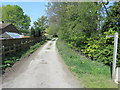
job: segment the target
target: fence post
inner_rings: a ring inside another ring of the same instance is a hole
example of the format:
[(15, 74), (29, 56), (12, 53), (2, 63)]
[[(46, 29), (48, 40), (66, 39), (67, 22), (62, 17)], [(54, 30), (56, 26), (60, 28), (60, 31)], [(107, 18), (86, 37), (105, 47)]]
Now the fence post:
[(11, 55), (11, 46), (9, 46), (9, 55)]
[(113, 59), (112, 72), (112, 80), (115, 81), (115, 80), (116, 76), (115, 78), (116, 74), (116, 63), (117, 53), (117, 49), (118, 39), (118, 35), (117, 31), (114, 35), (114, 46)]
[(13, 49), (14, 47), (14, 52), (16, 52), (16, 45), (14, 43), (13, 47), (14, 45)]
[(5, 50), (3, 45), (2, 48), (2, 57), (5, 57)]

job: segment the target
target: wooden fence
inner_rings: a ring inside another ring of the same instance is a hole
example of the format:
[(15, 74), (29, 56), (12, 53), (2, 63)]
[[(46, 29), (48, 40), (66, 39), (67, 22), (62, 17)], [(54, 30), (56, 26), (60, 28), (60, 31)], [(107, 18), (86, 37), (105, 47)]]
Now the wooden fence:
[(26, 38), (12, 39), (8, 39), (0, 40), (1, 44), (2, 42), (0, 49), (0, 56), (3, 57), (7, 56), (8, 55), (12, 55), (19, 51), (26, 49), (24, 48), (28, 48), (32, 45), (33, 45), (38, 42), (42, 41), (43, 39), (39, 37), (35, 37), (37, 38)]

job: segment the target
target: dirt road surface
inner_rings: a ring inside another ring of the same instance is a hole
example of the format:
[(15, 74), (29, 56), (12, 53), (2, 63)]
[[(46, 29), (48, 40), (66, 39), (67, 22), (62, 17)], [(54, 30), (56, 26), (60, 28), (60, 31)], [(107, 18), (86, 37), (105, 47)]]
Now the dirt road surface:
[(81, 88), (81, 86), (80, 84), (74, 76), (69, 72), (67, 68), (63, 62), (58, 54), (56, 47), (56, 40), (54, 41), (48, 41), (45, 45), (41, 47), (34, 53), (30, 56), (22, 60), (17, 64), (16, 64), (12, 67), (14, 68), (10, 70), (10, 72), (3, 75), (2, 88)]

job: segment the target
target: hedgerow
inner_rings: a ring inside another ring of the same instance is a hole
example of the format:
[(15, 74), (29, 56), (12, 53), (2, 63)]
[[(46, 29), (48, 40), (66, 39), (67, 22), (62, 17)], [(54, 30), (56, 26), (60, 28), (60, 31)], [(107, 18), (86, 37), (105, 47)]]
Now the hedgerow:
[[(56, 2), (55, 4), (54, 2), (48, 4), (48, 14), (50, 26), (49, 24), (50, 30), (52, 32), (56, 31), (55, 32), (59, 37), (60, 39), (66, 41), (69, 46), (80, 53), (85, 55), (93, 60), (98, 61), (111, 66), (112, 65), (113, 57), (114, 39), (113, 37), (106, 37), (106, 35), (114, 35), (115, 32), (118, 32), (120, 35), (120, 6), (120, 2), (113, 2), (113, 5), (107, 8), (108, 9), (103, 8), (106, 7), (106, 4), (101, 2), (77, 2), (71, 3), (73, 2), (67, 3), (63, 2), (59, 3)], [(120, 36), (119, 35), (117, 59), (117, 66), (120, 66)], [(51, 28), (53, 26), (54, 24), (54, 28)]]

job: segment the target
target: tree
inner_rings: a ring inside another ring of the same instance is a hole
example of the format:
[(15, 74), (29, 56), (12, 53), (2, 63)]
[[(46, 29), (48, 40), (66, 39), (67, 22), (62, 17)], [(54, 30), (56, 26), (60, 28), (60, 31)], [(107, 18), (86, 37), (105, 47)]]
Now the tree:
[[(100, 8), (100, 5), (93, 2), (87, 2), (83, 3), (85, 2), (79, 3), (80, 2), (76, 3), (75, 2), (67, 3), (63, 2), (59, 3), (55, 2), (50, 4), (48, 4), (48, 11), (49, 27), (53, 27), (55, 28), (51, 28), (51, 32), (53, 31), (58, 33), (60, 37), (61, 38), (68, 39), (69, 41), (70, 37), (72, 39), (71, 37), (75, 38), (79, 36), (80, 36), (81, 32), (83, 32), (86, 36), (87, 37), (94, 36), (92, 35), (98, 35), (96, 34), (95, 33), (99, 32), (97, 31), (98, 27), (97, 25), (98, 23), (98, 12)], [(94, 32), (94, 34), (93, 33), (90, 32)]]
[(42, 32), (43, 31), (47, 28), (47, 17), (45, 16), (41, 16), (43, 17), (36, 19), (38, 20), (33, 23), (35, 28), (40, 28)]
[(101, 31), (102, 33), (106, 31), (109, 31), (110, 28), (112, 28), (114, 32), (115, 31), (120, 32), (120, 9), (119, 5), (120, 7), (120, 2), (115, 2), (113, 6), (111, 6), (111, 7), (108, 13), (109, 13), (109, 16), (105, 18), (105, 20), (102, 26), (102, 30)]
[(21, 7), (17, 5), (12, 5), (14, 6), (10, 5), (5, 5), (7, 6), (3, 6), (0, 8), (2, 11), (2, 21), (4, 21), (6, 23), (11, 23), (17, 27), (19, 31), (20, 30), (27, 30), (29, 28), (30, 24), (30, 17), (28, 15), (24, 14), (24, 13)]
[[(108, 31), (116, 32), (120, 33), (120, 0), (119, 2), (115, 2), (113, 6), (111, 6), (108, 13), (110, 14), (105, 18), (105, 19), (102, 26), (101, 33), (103, 34), (105, 32), (110, 32)], [(120, 43), (118, 43), (118, 53), (117, 57), (118, 61), (117, 60), (118, 64), (117, 62), (118, 66), (120, 66)], [(109, 42), (113, 42), (113, 39), (110, 39)], [(120, 42), (120, 34), (119, 37), (118, 42)]]
[[(102, 11), (103, 9), (103, 3), (99, 2), (68, 2), (51, 2), (53, 3), (48, 3), (48, 9), (47, 11), (48, 15), (49, 27), (48, 31), (53, 33), (51, 34), (57, 33), (59, 38), (60, 39), (64, 40), (70, 47), (75, 49), (75, 50), (79, 51), (83, 54), (84, 54), (93, 60), (97, 60), (109, 65), (110, 65), (112, 61), (113, 45), (113, 38), (106, 38), (106, 35), (109, 35), (114, 34), (115, 30), (116, 31), (120, 32), (120, 27), (119, 29), (120, 23), (120, 8), (119, 10), (120, 3), (118, 2), (116, 2), (113, 6), (106, 10)], [(120, 45), (119, 43), (118, 50), (118, 59), (117, 65), (120, 65), (120, 48), (119, 50)], [(101, 27), (101, 23), (104, 23), (102, 29)]]
[[(34, 37), (38, 37), (42, 36), (45, 32), (46, 28), (48, 27), (47, 22), (47, 17), (45, 16), (41, 16), (43, 17), (36, 19), (38, 20), (33, 23), (34, 24), (31, 30), (31, 35), (32, 33)], [(33, 29), (34, 31), (36, 33), (33, 33)]]
[(33, 27), (31, 27), (30, 37), (31, 35), (31, 37), (35, 37), (35, 31)]

